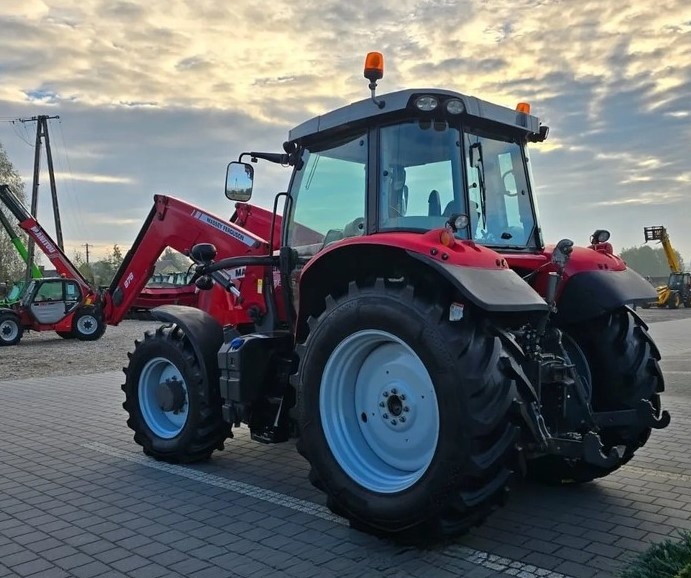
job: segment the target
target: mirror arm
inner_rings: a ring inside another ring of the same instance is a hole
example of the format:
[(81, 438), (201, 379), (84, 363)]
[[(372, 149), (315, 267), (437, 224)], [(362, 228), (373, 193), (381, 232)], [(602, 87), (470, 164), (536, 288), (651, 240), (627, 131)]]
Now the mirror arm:
[(250, 156), (250, 160), (253, 162), (257, 162), (258, 159), (266, 160), (270, 162), (284, 165), (289, 164), (290, 158), (289, 154), (285, 153), (274, 153), (252, 152), (242, 152), (239, 157), (239, 162), (242, 162), (243, 156)]

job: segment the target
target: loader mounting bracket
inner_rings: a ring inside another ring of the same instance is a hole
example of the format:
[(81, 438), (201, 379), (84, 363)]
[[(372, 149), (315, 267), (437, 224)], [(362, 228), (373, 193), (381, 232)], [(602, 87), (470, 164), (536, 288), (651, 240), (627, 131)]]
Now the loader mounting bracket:
[(581, 440), (576, 439), (558, 438), (550, 438), (548, 441), (548, 453), (555, 455), (560, 455), (571, 458), (582, 459), (586, 462), (604, 468), (611, 468), (620, 462), (624, 456), (625, 446), (613, 446), (607, 454), (598, 433), (590, 431), (583, 436)]

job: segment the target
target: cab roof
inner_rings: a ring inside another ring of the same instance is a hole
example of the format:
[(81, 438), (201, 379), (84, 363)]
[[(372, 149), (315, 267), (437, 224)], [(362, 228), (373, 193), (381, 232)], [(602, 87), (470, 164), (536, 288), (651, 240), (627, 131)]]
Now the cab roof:
[(460, 116), (465, 117), (472, 117), (500, 125), (529, 134), (539, 134), (540, 122), (537, 117), (470, 96), (449, 90), (419, 88), (421, 89), (408, 89), (377, 96), (377, 100), (385, 102), (385, 106), (381, 109), (369, 98), (348, 105), (313, 118), (298, 125), (289, 132), (289, 141), (309, 140), (322, 134), (357, 128), (380, 122), (386, 117), (396, 117), (407, 111), (414, 112), (419, 116), (426, 115), (414, 107), (415, 98), (424, 95), (434, 95), (441, 101), (437, 109), (442, 109), (448, 99), (457, 99), (463, 102), (465, 110)]

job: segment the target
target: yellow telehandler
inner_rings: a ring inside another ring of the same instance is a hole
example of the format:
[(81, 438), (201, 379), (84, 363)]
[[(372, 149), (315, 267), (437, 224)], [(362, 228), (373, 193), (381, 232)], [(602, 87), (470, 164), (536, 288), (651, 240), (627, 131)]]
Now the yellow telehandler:
[(691, 273), (682, 271), (682, 265), (677, 257), (677, 254), (672, 247), (666, 228), (663, 226), (651, 226), (644, 227), (645, 241), (658, 241), (661, 243), (671, 271), (666, 285), (656, 287), (658, 298), (657, 302), (650, 304), (659, 307), (666, 307), (675, 309), (683, 305), (686, 307), (691, 307)]

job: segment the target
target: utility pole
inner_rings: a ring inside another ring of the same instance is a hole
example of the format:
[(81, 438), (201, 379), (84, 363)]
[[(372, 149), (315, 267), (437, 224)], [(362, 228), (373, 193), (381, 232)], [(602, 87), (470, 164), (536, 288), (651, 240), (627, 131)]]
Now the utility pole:
[(83, 245), (85, 248), (86, 263), (88, 266), (89, 262), (89, 247), (92, 245), (90, 245), (87, 243)]
[[(48, 167), (56, 234), (56, 240), (60, 249), (64, 251), (63, 239), (54, 172), (52, 155), (48, 130), (48, 120), (60, 118), (56, 116), (39, 115), (34, 117), (23, 119), (18, 119), (21, 123), (30, 122), (37, 122), (37, 127), (35, 149), (33, 178), (31, 208), (31, 213), (34, 218), (37, 218), (41, 148), (42, 142), (45, 142), (47, 163)], [(29, 248), (28, 246), (29, 259), (27, 264), (26, 279), (29, 280), (31, 275), (30, 271), (34, 262), (35, 252), (35, 245), (33, 239), (29, 238)]]

